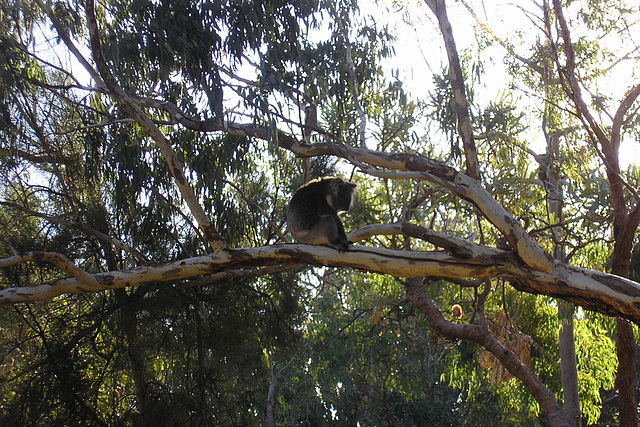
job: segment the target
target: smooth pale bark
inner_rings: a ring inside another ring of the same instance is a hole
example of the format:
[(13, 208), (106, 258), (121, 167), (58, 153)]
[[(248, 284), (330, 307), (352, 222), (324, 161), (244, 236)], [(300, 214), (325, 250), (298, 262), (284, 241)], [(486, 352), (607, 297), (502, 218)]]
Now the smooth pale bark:
[(558, 300), (558, 318), (560, 326), (559, 331), (559, 351), (561, 363), (561, 378), (564, 401), (563, 408), (567, 418), (573, 426), (578, 427), (581, 425), (581, 415), (579, 401), (577, 363), (575, 347), (574, 322), (574, 305), (562, 300)]
[[(399, 251), (355, 245), (346, 252), (340, 252), (329, 247), (295, 244), (282, 245), (221, 251), (213, 254), (181, 260), (157, 266), (140, 267), (129, 270), (113, 271), (91, 275), (99, 285), (72, 276), (41, 285), (0, 290), (0, 304), (48, 300), (62, 294), (92, 292), (140, 285), (153, 282), (172, 282), (189, 279), (201, 279), (203, 275), (213, 275), (209, 281), (231, 275), (259, 275), (262, 268), (265, 275), (273, 271), (264, 267), (277, 266), (291, 267), (307, 264), (349, 268), (401, 277), (472, 278), (501, 278), (507, 280), (518, 290), (561, 298), (602, 313), (626, 318), (635, 322), (640, 322), (640, 284), (614, 275), (576, 267), (563, 263), (557, 263), (552, 273), (533, 270), (522, 263), (515, 253), (466, 242), (464, 246), (460, 245), (459, 239), (451, 239), (439, 245), (450, 245), (447, 251), (422, 252), (416, 251)], [(438, 235), (438, 239), (444, 239), (446, 235)]]

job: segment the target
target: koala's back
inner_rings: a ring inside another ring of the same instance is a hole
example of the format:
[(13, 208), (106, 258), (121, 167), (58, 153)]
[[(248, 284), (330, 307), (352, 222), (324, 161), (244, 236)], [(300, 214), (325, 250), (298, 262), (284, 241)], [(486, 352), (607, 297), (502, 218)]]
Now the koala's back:
[(289, 227), (293, 230), (301, 230), (310, 228), (319, 221), (322, 216), (334, 214), (337, 212), (329, 204), (327, 200), (327, 196), (331, 197), (331, 183), (330, 179), (314, 180), (301, 187), (296, 191), (289, 204), (288, 213), (288, 219)]

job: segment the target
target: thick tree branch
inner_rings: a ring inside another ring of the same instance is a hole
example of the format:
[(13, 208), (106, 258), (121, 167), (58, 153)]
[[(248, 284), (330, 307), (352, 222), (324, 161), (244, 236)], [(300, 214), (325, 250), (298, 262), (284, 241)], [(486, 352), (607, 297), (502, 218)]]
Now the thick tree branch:
[(98, 288), (102, 285), (95, 277), (79, 268), (72, 262), (62, 254), (50, 252), (29, 252), (21, 255), (16, 255), (8, 258), (0, 259), (0, 268), (6, 268), (14, 266), (18, 264), (30, 261), (35, 262), (47, 262), (53, 264), (65, 273), (68, 274), (81, 283), (92, 288)]
[[(376, 176), (403, 179), (420, 179), (429, 181), (445, 188), (476, 206), (483, 215), (503, 233), (525, 263), (537, 270), (549, 271), (553, 269), (553, 258), (538, 246), (534, 239), (529, 236), (521, 225), (482, 186), (479, 182), (438, 161), (413, 153), (397, 153), (393, 154), (375, 151), (360, 147), (350, 147), (339, 143), (325, 142), (313, 144), (304, 144), (294, 137), (282, 131), (277, 131), (277, 141), (280, 147), (288, 150), (300, 157), (309, 157), (321, 155), (333, 155), (350, 161), (366, 173)], [(149, 107), (162, 109), (170, 114), (177, 122), (190, 129), (200, 131), (225, 131), (235, 135), (252, 137), (267, 140), (270, 134), (266, 128), (252, 123), (227, 123), (224, 127), (219, 123), (211, 121), (200, 121), (181, 112), (178, 107), (170, 103), (146, 98), (136, 98), (136, 102), (140, 102)], [(402, 171), (390, 173), (386, 170)]]
[[(400, 277), (473, 278), (501, 278), (510, 282), (518, 290), (562, 298), (603, 314), (624, 317), (635, 322), (640, 322), (640, 285), (630, 280), (611, 275), (558, 263), (553, 273), (534, 271), (522, 263), (513, 252), (472, 244), (474, 256), (470, 259), (467, 254), (460, 256), (444, 251), (433, 252), (399, 251), (361, 246), (352, 246), (348, 252), (340, 252), (329, 247), (293, 244), (220, 251), (214, 254), (186, 259), (158, 266), (139, 267), (131, 270), (114, 271), (92, 275), (95, 281), (90, 284), (75, 277), (62, 279), (46, 284), (35, 286), (0, 290), (0, 304), (48, 300), (62, 294), (90, 292), (141, 285), (153, 282), (167, 282), (192, 278), (228, 271), (262, 268), (277, 265), (290, 267), (307, 264), (357, 269)], [(458, 241), (451, 241), (448, 245), (457, 246)]]

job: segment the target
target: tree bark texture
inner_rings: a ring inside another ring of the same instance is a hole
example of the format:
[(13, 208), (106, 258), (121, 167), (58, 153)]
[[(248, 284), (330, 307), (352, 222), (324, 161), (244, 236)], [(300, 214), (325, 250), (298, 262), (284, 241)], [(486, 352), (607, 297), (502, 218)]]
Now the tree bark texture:
[(563, 408), (568, 419), (572, 426), (579, 427), (581, 424), (581, 417), (579, 397), (578, 382), (577, 363), (575, 347), (574, 325), (574, 305), (565, 301), (559, 299), (558, 304), (558, 317), (560, 325), (559, 332), (559, 350), (561, 362), (561, 372), (562, 388), (564, 400)]
[[(297, 244), (291, 244), (221, 251), (213, 254), (185, 259), (156, 266), (148, 266), (91, 275), (100, 284), (97, 287), (72, 276), (37, 286), (12, 288), (0, 290), (0, 304), (47, 300), (66, 293), (85, 293), (140, 285), (153, 282), (169, 282), (211, 275), (211, 280), (220, 279), (234, 275), (254, 274), (264, 268), (277, 265), (291, 267), (307, 264), (351, 268), (400, 277), (469, 278), (501, 278), (507, 280), (518, 290), (561, 298), (604, 314), (624, 317), (635, 322), (640, 322), (640, 285), (628, 279), (591, 270), (576, 267), (563, 263), (557, 263), (552, 273), (535, 271), (524, 265), (514, 252), (496, 249), (467, 242), (457, 255), (444, 251), (427, 252), (417, 251), (399, 251), (355, 245), (343, 253), (329, 247)], [(454, 239), (447, 243), (454, 248), (460, 239)], [(264, 274), (272, 272), (267, 268)]]

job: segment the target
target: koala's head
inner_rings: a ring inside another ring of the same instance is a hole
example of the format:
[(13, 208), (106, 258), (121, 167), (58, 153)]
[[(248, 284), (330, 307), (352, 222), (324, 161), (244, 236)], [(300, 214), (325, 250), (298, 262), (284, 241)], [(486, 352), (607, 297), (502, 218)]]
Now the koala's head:
[(349, 182), (346, 182), (340, 178), (332, 178), (330, 184), (329, 191), (331, 200), (330, 204), (337, 212), (344, 211), (348, 211), (352, 204), (357, 185)]

